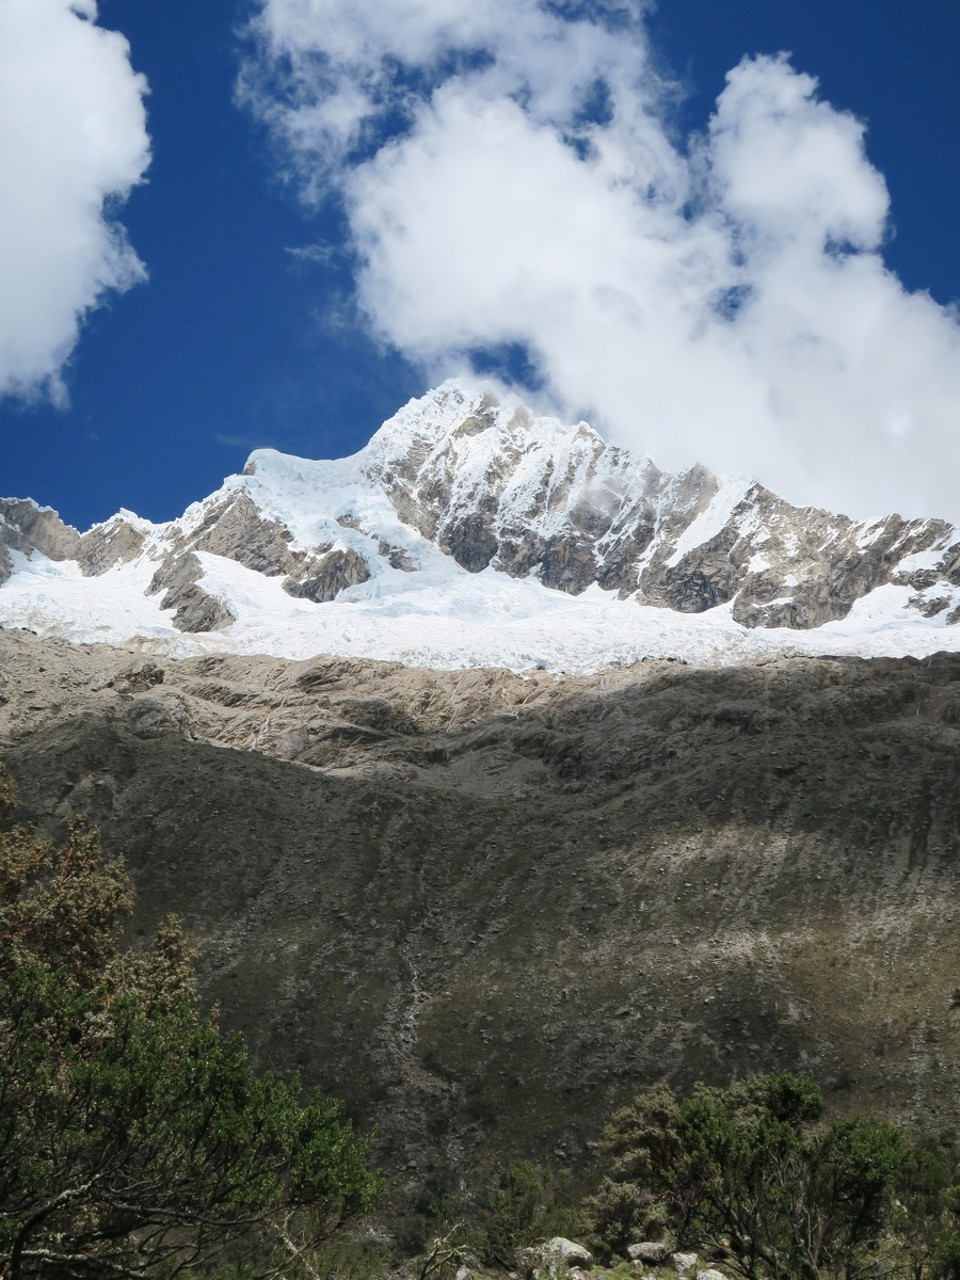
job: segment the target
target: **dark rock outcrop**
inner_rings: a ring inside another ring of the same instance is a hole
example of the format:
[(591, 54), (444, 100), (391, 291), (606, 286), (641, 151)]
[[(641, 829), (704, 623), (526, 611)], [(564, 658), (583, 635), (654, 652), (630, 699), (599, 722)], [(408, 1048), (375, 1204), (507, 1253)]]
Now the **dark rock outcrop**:
[(295, 572), (306, 552), (290, 548), (294, 537), (284, 525), (263, 515), (247, 492), (240, 490), (222, 502), (213, 504), (201, 523), (187, 540), (191, 550), (209, 552), (235, 561), (254, 571), (270, 576)]
[(366, 561), (355, 550), (348, 549), (332, 549), (325, 554), (308, 557), (299, 568), (297, 576), (288, 577), (283, 584), (284, 590), (291, 596), (308, 599), (317, 604), (332, 600), (345, 588), (365, 582), (371, 575)]
[(155, 572), (147, 589), (149, 595), (165, 591), (160, 603), (161, 609), (174, 609), (173, 625), (179, 630), (188, 633), (215, 631), (230, 625), (236, 619), (225, 603), (205, 590), (198, 584), (203, 575), (202, 565), (195, 552), (170, 553)]

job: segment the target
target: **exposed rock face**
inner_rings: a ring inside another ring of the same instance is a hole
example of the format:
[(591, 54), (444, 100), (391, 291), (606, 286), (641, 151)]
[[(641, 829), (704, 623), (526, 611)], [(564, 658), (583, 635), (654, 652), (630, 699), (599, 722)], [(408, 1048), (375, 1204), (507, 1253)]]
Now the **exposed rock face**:
[[(612, 573), (606, 560), (616, 561), (624, 541), (643, 549), (653, 528), (658, 472), (648, 460), (633, 461), (625, 451), (608, 446), (585, 423), (571, 430), (548, 429), (525, 410), (503, 411), (489, 394), (474, 402), (462, 398), (459, 423), (456, 391), (437, 401), (443, 413), (425, 418), (406, 433), (386, 433), (381, 448), (373, 453), (367, 473), (384, 489), (401, 518), (473, 572), (491, 565), (520, 577), (533, 572), (548, 586), (578, 593), (604, 575), (608, 588), (626, 585), (630, 564)], [(684, 492), (678, 487), (678, 522), (691, 518), (703, 498), (694, 485)]]
[[(389, 433), (367, 472), (388, 494), (399, 515), (473, 572), (491, 565), (515, 576), (535, 575), (548, 586), (575, 594), (594, 584), (635, 596), (641, 602), (692, 613), (733, 601), (733, 617), (744, 625), (809, 628), (846, 615), (854, 601), (885, 583), (915, 587), (916, 609), (939, 612), (954, 602), (960, 535), (944, 521), (887, 519), (870, 525), (811, 508), (797, 509), (754, 482), (722, 482), (701, 466), (672, 476), (608, 443), (584, 424), (561, 431), (521, 410), (505, 410), (490, 397), (462, 403), (463, 421), (451, 426), (457, 392), (435, 393), (446, 415), (425, 416), (418, 429)], [(923, 567), (903, 565), (909, 558), (932, 552)]]
[(299, 576), (292, 575), (286, 579), (283, 585), (285, 591), (292, 596), (322, 603), (332, 600), (344, 589), (367, 581), (371, 577), (368, 565), (362, 556), (350, 547), (344, 550), (333, 549), (323, 554), (309, 557), (299, 571)]
[(141, 553), (145, 542), (145, 532), (120, 514), (80, 535), (77, 530), (63, 522), (55, 511), (39, 506), (31, 500), (0, 499), (0, 586), (9, 577), (11, 570), (9, 548), (28, 556), (36, 550), (53, 561), (75, 560), (85, 575), (98, 575), (119, 564), (132, 560)]
[(81, 536), (51, 511), (15, 499), (0, 503), (0, 582), (11, 573), (10, 550), (76, 560), (84, 574), (97, 574), (141, 556), (159, 565), (148, 592), (162, 586), (179, 630), (202, 631), (228, 627), (235, 614), (204, 582), (209, 556), (229, 560), (258, 575), (282, 578), (286, 593), (317, 604), (397, 569), (415, 573), (436, 547), (472, 574), (490, 568), (517, 577), (534, 576), (547, 586), (575, 595), (594, 585), (646, 604), (691, 614), (729, 605), (733, 619), (749, 627), (811, 628), (846, 616), (857, 601), (886, 585), (901, 589), (898, 606), (951, 625), (960, 619), (960, 533), (944, 521), (888, 518), (869, 523), (793, 506), (748, 479), (722, 481), (698, 465), (673, 476), (603, 440), (585, 423), (568, 429), (518, 407), (448, 385), (399, 411), (355, 458), (318, 464), (258, 450), (239, 477), (168, 525), (152, 526), (123, 514)]
[[(146, 539), (146, 532), (118, 515), (105, 524), (98, 525), (80, 537), (77, 560), (83, 573), (89, 576), (96, 576), (120, 564), (134, 560), (143, 550)], [(50, 556), (55, 559), (72, 557)]]
[(229, 494), (224, 501), (210, 503), (202, 521), (185, 543), (195, 551), (204, 551), (231, 559), (255, 571), (271, 576), (295, 572), (306, 552), (291, 549), (293, 534), (278, 521), (265, 517), (247, 493), (242, 491)]
[(147, 589), (149, 594), (165, 591), (161, 604), (162, 609), (174, 609), (173, 625), (183, 632), (207, 632), (221, 629), (236, 620), (225, 603), (201, 588), (198, 584), (203, 572), (202, 563), (193, 551), (170, 552), (153, 576)]
[(149, 594), (155, 594), (163, 591), (167, 592), (160, 605), (165, 609), (175, 607), (180, 593), (193, 584), (202, 576), (202, 566), (197, 556), (193, 552), (168, 554), (153, 575), (147, 589)]
[(11, 566), (8, 548), (28, 555), (35, 549), (54, 560), (78, 558), (80, 554), (80, 535), (76, 530), (62, 522), (57, 513), (49, 508), (41, 507), (31, 500), (0, 499), (0, 584), (10, 576)]
[(177, 596), (173, 624), (178, 630), (188, 633), (203, 633), (217, 631), (229, 626), (235, 620), (235, 616), (224, 602), (195, 584), (184, 588)]

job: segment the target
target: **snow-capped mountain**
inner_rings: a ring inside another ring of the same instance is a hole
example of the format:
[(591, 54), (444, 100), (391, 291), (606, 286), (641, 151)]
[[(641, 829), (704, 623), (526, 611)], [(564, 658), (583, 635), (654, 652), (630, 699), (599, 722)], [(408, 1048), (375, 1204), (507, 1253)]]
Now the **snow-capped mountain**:
[(100, 641), (188, 653), (229, 650), (304, 657), (321, 651), (442, 666), (498, 665), (583, 670), (657, 655), (719, 662), (782, 651), (923, 654), (960, 643), (960, 532), (944, 521), (886, 518), (863, 523), (812, 508), (796, 509), (751, 479), (718, 479), (700, 466), (673, 475), (602, 440), (589, 426), (533, 417), (521, 404), (447, 383), (390, 418), (356, 456), (334, 461), (308, 461), (261, 449), (216, 492), (168, 524), (154, 525), (126, 511), (82, 534), (30, 500), (0, 500), (0, 622), (84, 642)]

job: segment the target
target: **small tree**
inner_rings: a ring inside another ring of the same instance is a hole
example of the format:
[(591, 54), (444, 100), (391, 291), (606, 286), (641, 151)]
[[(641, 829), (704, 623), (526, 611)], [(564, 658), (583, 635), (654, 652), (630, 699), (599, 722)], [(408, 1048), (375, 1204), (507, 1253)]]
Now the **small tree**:
[[(372, 1202), (379, 1180), (366, 1169), (366, 1146), (342, 1119), (339, 1104), (317, 1096), (302, 1102), (299, 1083), (254, 1074), (240, 1038), (221, 1038), (214, 1020), (199, 1013), (190, 951), (175, 920), (164, 921), (149, 952), (124, 950), (119, 935), (133, 897), (121, 862), (105, 860), (97, 833), (73, 819), (66, 843), (58, 848), (19, 826), (0, 833), (0, 1276), (7, 1280), (35, 1277), (136, 1277), (204, 1270), (231, 1248), (242, 1248), (251, 1279), (294, 1270), (299, 1257)], [(15, 800), (8, 780), (0, 774), (0, 816), (8, 818)]]
[(647, 1226), (653, 1206), (662, 1213), (662, 1226), (680, 1239), (700, 1243), (748, 1280), (840, 1277), (849, 1280), (872, 1267), (894, 1204), (893, 1193), (903, 1166), (906, 1148), (898, 1131), (884, 1122), (863, 1117), (835, 1124), (823, 1122), (823, 1097), (811, 1081), (784, 1073), (721, 1089), (699, 1086), (683, 1101), (664, 1087), (615, 1115), (604, 1142), (614, 1161), (609, 1177), (589, 1205), (595, 1230), (609, 1245), (622, 1250), (633, 1227)]
[(960, 1280), (960, 1154), (954, 1133), (947, 1132), (939, 1135), (921, 1137), (908, 1152), (899, 1181), (893, 1227), (898, 1253), (903, 1259), (902, 1274), (913, 1280)]
[(624, 1255), (629, 1244), (640, 1239), (659, 1239), (668, 1230), (685, 1236), (689, 1217), (682, 1198), (670, 1193), (663, 1181), (667, 1171), (675, 1166), (681, 1154), (680, 1137), (676, 1126), (680, 1101), (667, 1085), (659, 1085), (613, 1115), (600, 1146), (609, 1159), (609, 1171), (604, 1177), (596, 1194), (585, 1201), (584, 1208), (594, 1247), (606, 1255)]

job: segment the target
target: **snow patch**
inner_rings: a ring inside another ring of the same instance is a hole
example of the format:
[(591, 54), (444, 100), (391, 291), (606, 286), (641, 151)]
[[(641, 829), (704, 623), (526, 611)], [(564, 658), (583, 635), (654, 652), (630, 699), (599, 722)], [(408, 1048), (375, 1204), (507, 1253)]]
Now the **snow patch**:
[(682, 614), (621, 599), (594, 586), (576, 598), (547, 588), (534, 579), (513, 579), (492, 569), (470, 575), (445, 556), (426, 574), (394, 574), (344, 591), (336, 601), (319, 605), (287, 595), (278, 577), (267, 577), (223, 557), (198, 552), (204, 570), (201, 587), (222, 599), (237, 618), (227, 630), (208, 634), (181, 634), (172, 625), (172, 610), (160, 611), (159, 596), (143, 595), (155, 565), (145, 556), (95, 577), (84, 577), (75, 564), (12, 552), (14, 574), (0, 591), (0, 624), (67, 638), (75, 642), (146, 646), (176, 658), (224, 651), (301, 659), (323, 653), (399, 661), (410, 665), (454, 669), (496, 665), (518, 671), (542, 669), (579, 674), (653, 658), (673, 658), (713, 666), (763, 659), (784, 653), (923, 656), (941, 649), (960, 650), (960, 631), (908, 609), (909, 588), (883, 587), (856, 603), (847, 618), (810, 631), (748, 629), (731, 620), (729, 604), (701, 614)]
[(748, 477), (733, 477), (723, 481), (708, 505), (687, 527), (677, 541), (673, 554), (665, 563), (668, 568), (676, 567), (687, 554), (712, 540), (729, 522), (735, 509), (744, 498), (752, 483)]

